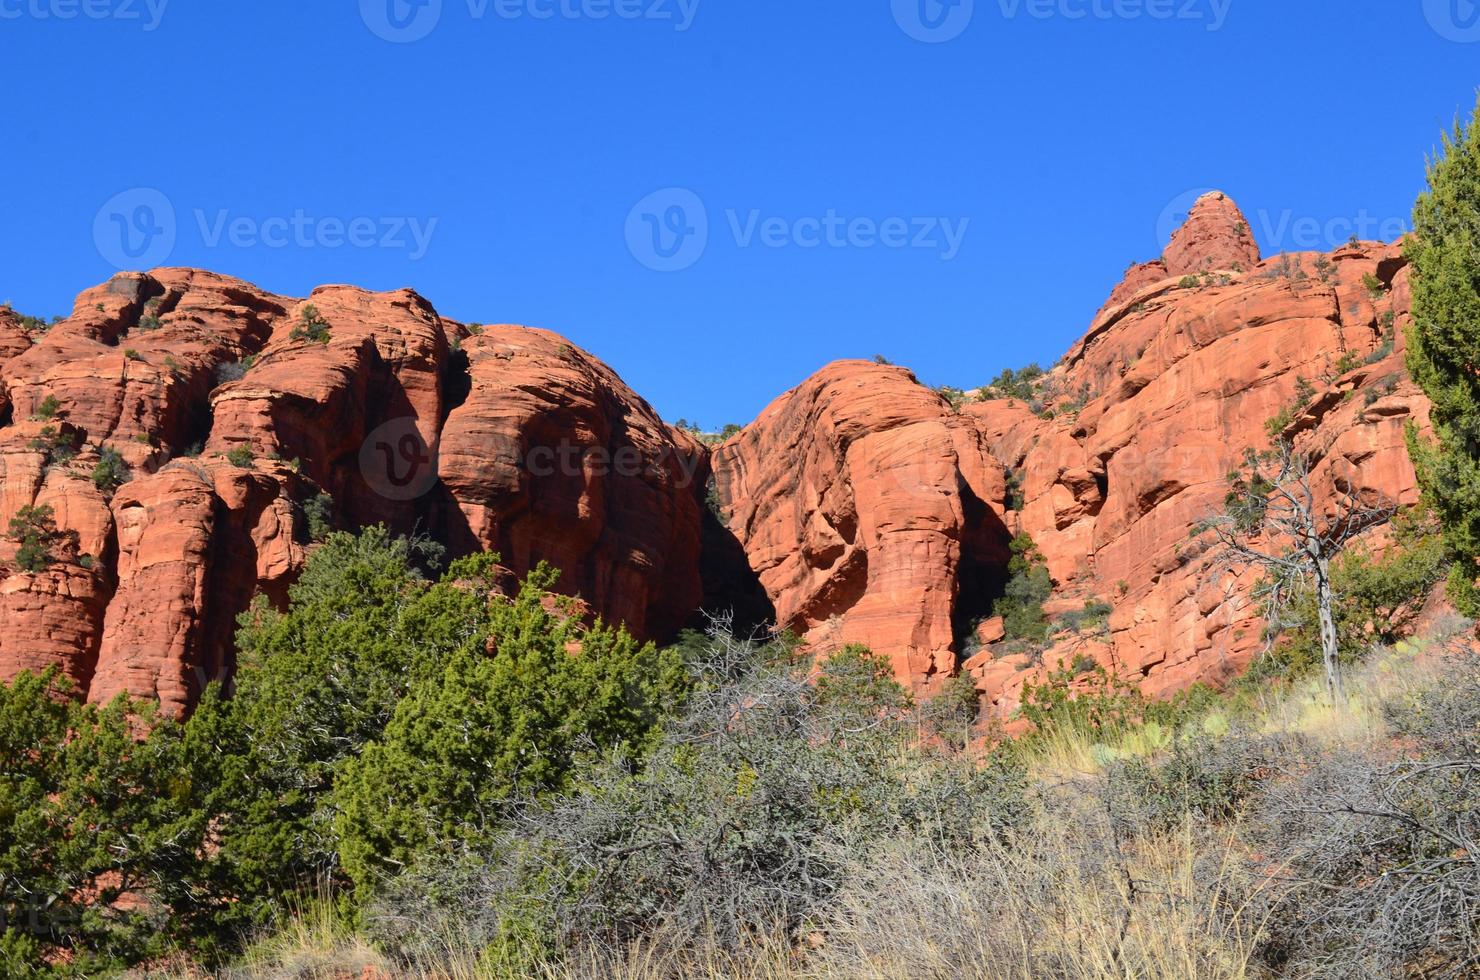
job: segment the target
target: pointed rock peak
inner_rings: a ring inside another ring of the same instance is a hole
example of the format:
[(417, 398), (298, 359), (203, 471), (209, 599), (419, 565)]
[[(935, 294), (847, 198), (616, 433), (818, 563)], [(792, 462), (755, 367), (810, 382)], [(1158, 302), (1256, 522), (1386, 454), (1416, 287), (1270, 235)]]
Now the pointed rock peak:
[(1190, 210), (1186, 220), (1172, 236), (1163, 257), (1169, 276), (1181, 276), (1213, 270), (1252, 269), (1260, 260), (1260, 253), (1247, 220), (1235, 202), (1222, 192), (1212, 191), (1200, 197)]

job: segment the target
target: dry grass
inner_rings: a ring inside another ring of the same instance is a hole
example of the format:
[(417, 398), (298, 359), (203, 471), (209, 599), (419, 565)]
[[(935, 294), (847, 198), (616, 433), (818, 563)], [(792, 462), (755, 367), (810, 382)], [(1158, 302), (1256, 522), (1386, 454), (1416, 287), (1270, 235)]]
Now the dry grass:
[(836, 977), (906, 980), (984, 976), (1007, 978), (1226, 978), (1234, 980), (1258, 975), (1250, 963), (1264, 924), (1249, 901), (1246, 875), (1232, 838), (1201, 839), (1190, 823), (1181, 832), (1117, 846), (1107, 822), (1095, 822), (1093, 801), (1085, 796), (1079, 824), (1047, 817), (1012, 841), (989, 841), (961, 854), (921, 853), (904, 842), (857, 865), (832, 914), (799, 950), (785, 938), (764, 937), (742, 954), (724, 953), (716, 943), (676, 947), (659, 936), (619, 949), (584, 948), (562, 963), (530, 964), (517, 970), (483, 961), (476, 951), (449, 940), (437, 961), (416, 969), (394, 968), (327, 912), (311, 909), (290, 927), (253, 947), (227, 978), (327, 978), (406, 977), (421, 980), (479, 980), (525, 976), (554, 980), (697, 978), (704, 980), (803, 980)]
[(1069, 827), (1035, 829), (1052, 836), (1023, 849), (998, 844), (967, 855), (928, 856), (899, 853), (877, 869), (874, 888), (850, 890), (840, 901), (838, 924), (814, 959), (815, 975), (886, 978), (890, 979), (986, 976), (1027, 980), (1047, 976), (1071, 978), (1242, 978), (1258, 975), (1250, 963), (1264, 923), (1242, 895), (1245, 889), (1239, 858), (1230, 841), (1208, 852), (1190, 832), (1142, 842), (1122, 858), (1087, 861), (1082, 842)]
[(249, 947), (236, 967), (224, 974), (223, 980), (268, 977), (296, 980), (334, 980), (338, 978), (374, 975), (378, 971), (390, 976), (391, 964), (385, 957), (368, 944), (337, 912), (330, 901), (319, 900), (298, 911), (283, 928), (264, 937)]
[[(1348, 746), (1368, 743), (1386, 735), (1382, 706), (1401, 698), (1416, 696), (1436, 683), (1442, 660), (1432, 655), (1434, 644), (1427, 641), (1403, 641), (1395, 647), (1377, 650), (1348, 676), (1349, 702), (1339, 711), (1326, 698), (1320, 676), (1310, 676), (1285, 689), (1269, 689), (1258, 696), (1248, 719), (1253, 730), (1265, 734), (1308, 735), (1323, 744)], [(1155, 728), (1138, 727), (1114, 738), (1103, 741), (1082, 730), (1063, 727), (1035, 740), (1028, 761), (1035, 775), (1051, 782), (1102, 773), (1111, 761), (1152, 756), (1165, 748), (1167, 733)]]

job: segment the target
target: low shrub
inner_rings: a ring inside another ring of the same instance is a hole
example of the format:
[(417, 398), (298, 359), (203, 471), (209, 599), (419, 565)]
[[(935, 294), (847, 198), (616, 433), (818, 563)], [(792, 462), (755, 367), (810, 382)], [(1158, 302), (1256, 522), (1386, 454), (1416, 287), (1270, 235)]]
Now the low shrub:
[(1415, 750), (1398, 756), (1375, 745), (1340, 747), (1296, 765), (1284, 762), (1286, 778), (1272, 784), (1251, 822), (1251, 841), (1295, 888), (1273, 906), (1265, 955), (1293, 975), (1393, 976), (1404, 975), (1468, 976), (1480, 965), (1480, 933), (1474, 913), (1480, 896), (1480, 778), (1480, 660), (1471, 652), (1454, 663), (1440, 685), (1388, 710), (1398, 734), (1411, 742)]
[(1201, 732), (1168, 738), (1168, 749), (1160, 756), (1129, 759), (1111, 766), (1106, 774), (1116, 817), (1135, 833), (1176, 831), (1189, 817), (1206, 825), (1236, 819), (1256, 792), (1267, 785), (1276, 769), (1287, 760), (1304, 757), (1301, 741), (1287, 737), (1234, 734), (1214, 736)]
[(53, 394), (48, 394), (41, 402), (33, 415), (33, 419), (42, 420), (47, 419), (51, 419), (57, 415), (61, 406), (59, 401)]
[(982, 389), (981, 395), (984, 399), (997, 398), (1011, 398), (1023, 401), (1030, 401), (1034, 396), (1040, 382), (1046, 373), (1042, 367), (1035, 362), (1021, 369), (1004, 369), (998, 376)]
[(1087, 599), (1082, 609), (1068, 612), (1062, 615), (1058, 621), (1057, 626), (1074, 632), (1093, 631), (1103, 632), (1107, 627), (1109, 617), (1115, 609), (1109, 602), (1096, 599)]
[(131, 478), (131, 472), (120, 453), (110, 447), (104, 446), (99, 451), (99, 459), (91, 474), (91, 480), (97, 488), (107, 494), (113, 493), (120, 486)]
[(255, 357), (249, 356), (237, 361), (222, 362), (215, 367), (214, 377), (217, 384), (224, 384), (240, 380), (251, 368), (255, 362)]
[(70, 462), (77, 456), (77, 436), (55, 426), (47, 425), (40, 430), (37, 436), (28, 442), (28, 446), (31, 450), (42, 453), (45, 466), (59, 466)]
[(512, 825), (477, 852), (452, 851), (444, 861), (422, 865), (394, 883), (370, 914), (376, 933), (408, 963), (436, 952), (427, 946), (451, 923), (471, 933), (471, 941), (514, 961), (535, 951), (607, 948), (647, 936), (670, 952), (705, 944), (739, 953), (763, 935), (778, 933), (796, 940), (831, 907), (847, 866), (880, 844), (904, 834), (943, 851), (1004, 832), (1024, 819), (1024, 774), (1005, 763), (984, 767), (905, 751), (914, 733), (906, 693), (896, 685), (887, 666), (863, 648), (850, 647), (823, 663), (816, 685), (787, 659), (788, 649), (734, 639), (719, 632), (691, 666), (693, 692), (685, 712), (667, 726), (644, 762), (620, 754), (593, 761), (578, 773), (574, 790), (516, 809)]
[(305, 304), (300, 313), (299, 321), (290, 332), (290, 339), (325, 344), (329, 342), (331, 335), (330, 326), (314, 304)]

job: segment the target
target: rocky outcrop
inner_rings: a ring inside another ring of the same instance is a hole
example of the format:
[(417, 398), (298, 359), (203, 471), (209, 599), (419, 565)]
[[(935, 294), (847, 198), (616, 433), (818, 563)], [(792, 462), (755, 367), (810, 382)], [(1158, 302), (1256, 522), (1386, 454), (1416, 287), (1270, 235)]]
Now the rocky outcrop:
[(757, 420), (715, 452), (714, 469), (726, 523), (749, 557), (752, 568), (774, 603), (777, 620), (823, 651), (857, 642), (889, 655), (899, 676), (923, 687), (954, 672), (957, 624), (981, 609), (1007, 559), (1007, 532), (1000, 519), (1005, 493), (1002, 469), (992, 464), (978, 429), (902, 368), (859, 361), (835, 362), (771, 404)]
[(496, 324), (461, 342), (467, 390), (442, 427), (437, 455), (438, 474), (453, 507), (446, 522), (450, 542), (461, 550), (480, 547), (498, 551), (506, 565), (522, 576), (542, 559), (562, 570), (562, 588), (582, 596), (607, 618), (646, 635), (671, 636), (700, 607), (700, 509), (696, 502), (708, 476), (707, 451), (688, 433), (669, 427), (605, 365), (548, 331)]
[(1253, 269), (1261, 260), (1260, 251), (1252, 235), (1248, 221), (1235, 203), (1221, 192), (1212, 191), (1199, 198), (1190, 210), (1185, 221), (1174, 233), (1161, 259), (1169, 276), (1178, 277), (1219, 270), (1246, 271)]
[(1177, 279), (1223, 270), (1242, 272), (1252, 269), (1260, 262), (1260, 254), (1246, 218), (1236, 204), (1222, 192), (1213, 191), (1203, 195), (1194, 203), (1182, 225), (1175, 231), (1162, 256), (1150, 262), (1132, 265), (1114, 291), (1096, 319), (1142, 289), (1169, 278)]
[[(307, 506), (344, 528), (383, 522), (399, 532), (428, 534), (462, 553), (493, 547), (519, 573), (545, 560), (561, 571), (560, 589), (582, 598), (591, 613), (660, 639), (678, 628), (700, 603), (699, 545), (706, 453), (690, 436), (669, 428), (606, 367), (550, 333), (511, 326), (479, 331), (444, 319), (414, 291), (375, 293), (344, 286), (321, 287), (304, 300), (276, 296), (239, 281), (193, 269), (162, 269), (118, 276), (80, 295), (72, 315), (46, 330), (0, 310), (0, 529), (27, 506), (51, 506), (56, 527), (44, 568), (22, 569), (15, 541), (0, 542), (0, 677), (57, 664), (95, 702), (123, 693), (156, 698), (171, 712), (187, 711), (206, 683), (231, 675), (236, 617), (258, 593), (280, 603), (311, 550)], [(132, 478), (116, 488), (92, 472), (107, 451), (122, 456)]]
[[(275, 296), (233, 279), (186, 268), (121, 275), (81, 295), (71, 316), (49, 327), (0, 308), (0, 529), (27, 508), (50, 508), (49, 562), (20, 561), (17, 541), (0, 540), (0, 677), (56, 664), (94, 701), (130, 692), (185, 712), (207, 682), (231, 675), (235, 618), (259, 594), (279, 603), (314, 547), (309, 526), (376, 524), (435, 537), (457, 554), (494, 549), (513, 576), (549, 561), (590, 614), (665, 639), (703, 609), (738, 607), (744, 623), (775, 621), (822, 653), (856, 641), (889, 656), (899, 677), (923, 692), (963, 670), (1002, 716), (1011, 715), (1024, 687), (1061, 664), (1091, 659), (1157, 693), (1230, 677), (1254, 657), (1262, 634), (1250, 576), (1217, 575), (1192, 528), (1219, 508), (1241, 453), (1281, 436), (1312, 457), (1319, 500), (1350, 491), (1404, 505), (1417, 498), (1403, 427), (1427, 424), (1427, 403), (1403, 373), (1403, 332), (1409, 320), (1408, 274), (1399, 246), (1370, 243), (1261, 261), (1238, 206), (1218, 192), (1200, 198), (1160, 259), (1131, 268), (1071, 351), (1021, 400), (986, 391), (962, 405), (921, 386), (907, 369), (859, 360), (834, 363), (774, 401), (757, 420), (711, 453), (688, 433), (669, 427), (605, 365), (551, 333), (515, 326), (465, 326), (445, 319), (419, 294), (323, 286), (304, 300)], [(996, 607), (1008, 577), (1009, 541), (1030, 535), (1054, 582), (1049, 615), (1098, 625), (1063, 629), (1047, 650), (1015, 648)], [(95, 467), (117, 453), (133, 477), (116, 489)]]
[[(1202, 196), (1159, 260), (1131, 268), (1083, 337), (1040, 383), (1031, 402), (982, 394), (956, 412), (901, 369), (851, 362), (831, 365), (782, 398), (716, 453), (715, 472), (730, 524), (784, 626), (794, 628), (821, 650), (855, 640), (890, 656), (901, 678), (919, 686), (959, 669), (967, 672), (1003, 717), (1012, 715), (1025, 683), (1040, 681), (1057, 666), (1090, 658), (1158, 695), (1201, 681), (1222, 682), (1245, 667), (1260, 647), (1262, 627), (1251, 593), (1254, 575), (1219, 574), (1190, 530), (1219, 509), (1244, 450), (1269, 446), (1268, 420), (1287, 419), (1283, 434), (1315, 459), (1314, 482), (1321, 500), (1335, 500), (1336, 487), (1406, 505), (1418, 498), (1402, 435), (1407, 422), (1426, 425), (1427, 403), (1402, 372), (1402, 338), (1408, 319), (1407, 274), (1399, 247), (1371, 243), (1262, 261), (1241, 212), (1225, 195)], [(1064, 630), (1049, 649), (1026, 653), (1004, 640), (1002, 621), (989, 615), (1006, 578), (1006, 539), (1020, 532), (1032, 537), (1053, 578), (1055, 594), (1045, 608), (1053, 618), (1084, 611), (1086, 601), (1113, 608), (1103, 628)]]
[[(1112, 604), (1107, 631), (1094, 637), (1073, 635), (1042, 655), (1043, 666), (985, 651), (966, 663), (987, 698), (1010, 715), (1022, 685), (1062, 662), (1087, 655), (1156, 694), (1227, 679), (1246, 667), (1261, 646), (1262, 623), (1250, 594), (1254, 576), (1221, 574), (1210, 567), (1205, 541), (1191, 539), (1190, 530), (1221, 508), (1228, 478), (1246, 447), (1268, 448), (1270, 419), (1288, 420), (1281, 433), (1313, 458), (1317, 499), (1334, 503), (1338, 488), (1405, 505), (1417, 501), (1416, 480), (1403, 443), (1405, 423), (1427, 424), (1427, 403), (1403, 372), (1402, 337), (1409, 319), (1407, 275), (1399, 247), (1360, 242), (1326, 255), (1310, 253), (1253, 262), (1236, 208), (1222, 196), (1203, 198), (1168, 248), (1168, 277), (1124, 284), (1044, 384), (1042, 417), (1019, 402), (992, 399), (965, 408), (980, 427), (992, 453), (1021, 482), (1023, 506), (1008, 522), (1030, 534), (1043, 553), (1056, 584), (1056, 613), (1090, 600)], [(1175, 274), (1200, 266), (1196, 283)]]

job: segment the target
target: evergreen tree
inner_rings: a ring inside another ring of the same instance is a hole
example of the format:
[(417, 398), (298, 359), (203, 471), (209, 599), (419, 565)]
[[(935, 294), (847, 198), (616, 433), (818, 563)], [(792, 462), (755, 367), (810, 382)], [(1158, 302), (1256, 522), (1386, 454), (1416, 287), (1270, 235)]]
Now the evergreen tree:
[(1409, 331), (1407, 362), (1412, 375), (1433, 403), (1432, 417), (1437, 443), (1423, 439), (1410, 426), (1408, 442), (1423, 491), (1442, 523), (1446, 547), (1453, 561), (1448, 592), (1458, 608), (1468, 616), (1480, 615), (1480, 594), (1476, 588), (1476, 562), (1480, 555), (1480, 115), (1478, 111), (1469, 124), (1444, 137), (1443, 152), (1427, 166), (1429, 190), (1418, 198), (1414, 213), (1414, 234), (1405, 251), (1411, 266), (1414, 322)]
[(75, 703), (70, 684), (52, 668), (40, 676), (24, 673), (0, 688), (0, 976), (46, 975), (49, 965), (67, 961), (76, 975), (96, 975), (167, 952), (188, 939), (200, 913), (194, 873), (210, 821), (197, 804), (181, 726), (155, 715), (155, 705), (119, 698), (104, 707)]
[(398, 705), (382, 737), (349, 763), (335, 785), (336, 828), (344, 869), (363, 886), (414, 861), (428, 848), (451, 840), (463, 843), (495, 824), (507, 800), (562, 789), (577, 760), (612, 749), (633, 757), (647, 749), (663, 709), (673, 707), (683, 690), (685, 673), (677, 656), (637, 642), (624, 632), (598, 625), (588, 630), (570, 610), (548, 596), (556, 574), (542, 567), (531, 574), (512, 601), (492, 595), (493, 558), (484, 554), (455, 564), (447, 579), (462, 584), (441, 598), (475, 595), (477, 604), (456, 619), (476, 626), (476, 642), (456, 648), (436, 669), (425, 670)]
[(241, 619), (238, 677), (231, 697), (213, 687), (189, 723), (193, 759), (204, 760), (199, 782), (211, 788), (207, 809), (222, 816), (209, 876), (224, 927), (267, 922), (294, 894), (334, 891), (349, 880), (366, 886), (397, 870), (438, 840), (499, 819), (499, 804), (516, 793), (532, 795), (559, 787), (581, 751), (614, 749), (637, 753), (681, 687), (683, 672), (677, 657), (637, 643), (622, 630), (587, 626), (549, 594), (556, 574), (536, 568), (513, 599), (500, 593), (497, 555), (483, 554), (459, 560), (435, 583), (418, 571), (417, 545), (376, 526), (357, 535), (337, 531), (312, 555), (283, 613), (259, 603)]

